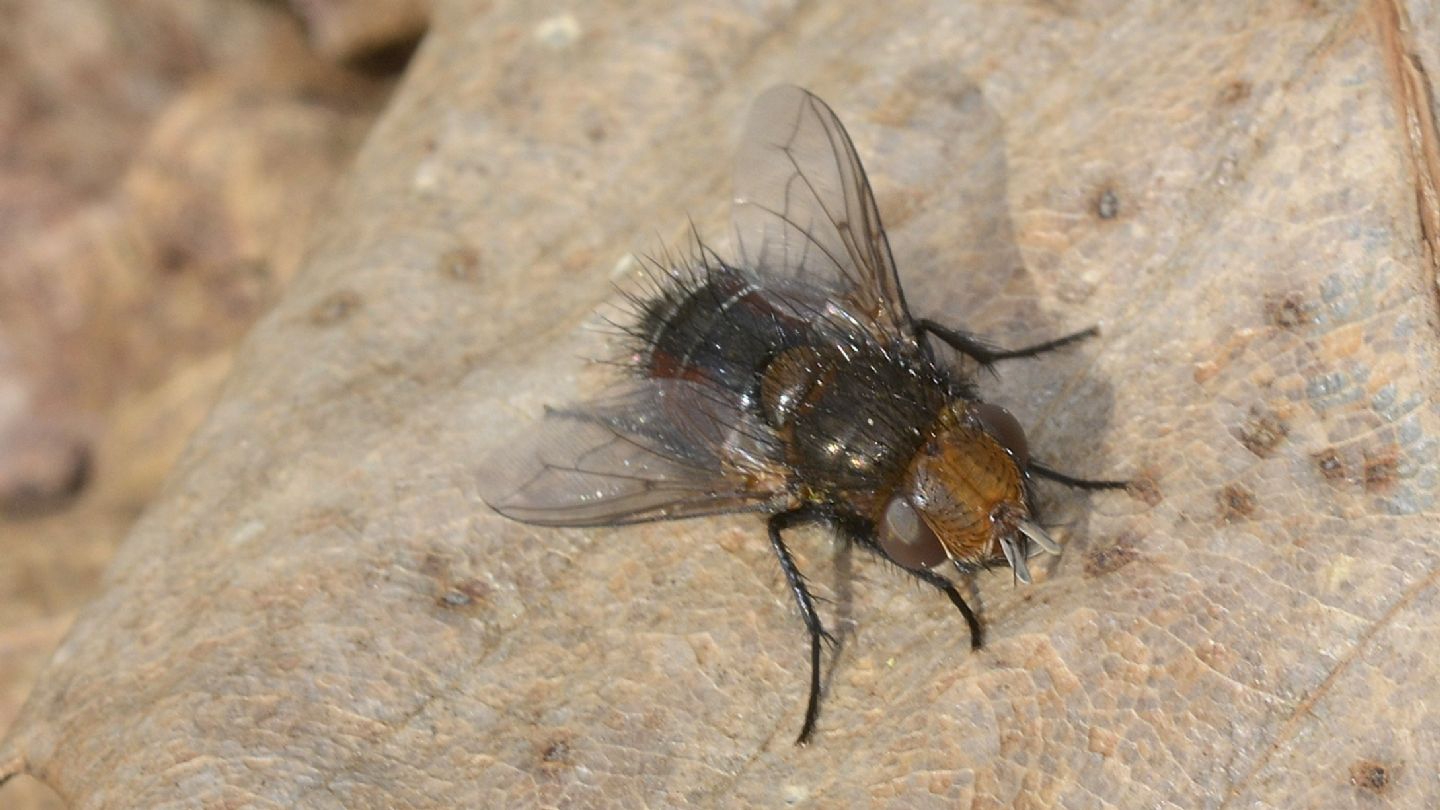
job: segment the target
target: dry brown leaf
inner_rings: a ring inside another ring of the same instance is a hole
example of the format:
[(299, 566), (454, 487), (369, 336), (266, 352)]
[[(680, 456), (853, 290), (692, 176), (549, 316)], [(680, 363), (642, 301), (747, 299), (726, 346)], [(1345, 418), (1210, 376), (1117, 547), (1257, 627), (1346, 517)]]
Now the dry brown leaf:
[[(306, 271), (248, 341), (223, 398), (51, 664), (0, 753), (5, 768), (39, 775), (78, 807), (232, 804), (321, 807), (595, 805), (1177, 807), (1432, 806), (1440, 800), (1433, 691), (1437, 666), (1435, 234), (1426, 223), (1436, 144), (1427, 59), (1435, 55), (1436, 11), (1375, 3), (906, 4), (579, 7), (555, 15), (522, 3), (445, 5), (402, 93), (371, 139)], [(716, 242), (723, 231), (728, 162), (749, 97), (781, 79), (810, 85), (841, 113), (868, 164), (914, 306), (1009, 343), (1099, 321), (1105, 334), (1080, 350), (1005, 369), (986, 390), (1032, 425), (1032, 445), (1076, 472), (1136, 474), (1136, 495), (1055, 496), (1069, 548), (1044, 581), (1023, 589), (998, 574), (978, 578), (990, 644), (972, 654), (950, 605), (859, 554), (833, 553), (818, 532), (795, 543), (847, 640), (831, 677), (816, 745), (796, 749), (806, 663), (800, 629), (756, 520), (742, 517), (604, 531), (542, 531), (500, 521), (476, 500), (477, 459), (533, 426), (542, 406), (584, 394), (595, 378), (575, 357), (604, 353), (591, 315), (627, 254), (682, 235), (687, 211)]]

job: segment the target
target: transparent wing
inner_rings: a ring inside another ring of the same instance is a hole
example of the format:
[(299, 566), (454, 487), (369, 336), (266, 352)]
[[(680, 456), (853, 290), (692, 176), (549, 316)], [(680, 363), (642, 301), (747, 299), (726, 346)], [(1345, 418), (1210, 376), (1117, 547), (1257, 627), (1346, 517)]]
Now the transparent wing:
[(525, 523), (556, 526), (612, 525), (743, 511), (761, 511), (786, 498), (787, 479), (773, 431), (743, 414), (732, 395), (711, 385), (684, 380), (638, 380), (613, 397), (572, 409), (550, 410), (529, 446), (507, 450), (490, 461), (481, 480), (486, 501), (500, 514)]
[(850, 138), (831, 109), (816, 96), (797, 86), (778, 86), (765, 91), (752, 105), (735, 168), (735, 197), (731, 213), (740, 263), (764, 283), (798, 287), (820, 287), (841, 303), (850, 314), (879, 327), (885, 337), (914, 340), (914, 331), (870, 185)]

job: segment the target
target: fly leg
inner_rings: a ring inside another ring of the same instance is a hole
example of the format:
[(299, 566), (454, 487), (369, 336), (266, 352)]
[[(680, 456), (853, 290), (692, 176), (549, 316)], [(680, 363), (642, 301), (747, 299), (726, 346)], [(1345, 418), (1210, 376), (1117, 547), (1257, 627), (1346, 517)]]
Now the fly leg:
[[(959, 352), (968, 356), (987, 367), (1002, 360), (1037, 356), (1098, 334), (1098, 327), (1093, 327), (1048, 341), (1014, 350), (1004, 350), (993, 347), (978, 338), (944, 326), (932, 320), (919, 320), (916, 325), (922, 335), (932, 334)], [(1026, 470), (1039, 476), (1074, 488), (1090, 490), (1123, 489), (1129, 486), (1128, 481), (1085, 479), (1069, 475), (1032, 460)]]
[(983, 643), (983, 628), (976, 615), (952, 583), (944, 577), (929, 570), (905, 568), (901, 567), (908, 573), (920, 580), (942, 591), (962, 614), (969, 628), (971, 649), (980, 649)]
[(975, 337), (950, 328), (930, 319), (917, 321), (916, 326), (922, 335), (933, 335), (959, 352), (966, 355), (987, 366), (1002, 360), (1031, 357), (1066, 346), (1077, 341), (1098, 335), (1098, 327), (1094, 326), (1062, 337), (1018, 349), (1007, 350), (994, 347)]
[(983, 643), (983, 628), (975, 613), (952, 583), (944, 577), (930, 570), (913, 568), (900, 564), (887, 553), (876, 539), (867, 522), (853, 521), (846, 527), (848, 535), (854, 540), (909, 574), (943, 592), (960, 612), (968, 625), (972, 649), (979, 649)]
[(1037, 462), (1031, 461), (1027, 467), (1027, 471), (1032, 472), (1039, 476), (1073, 488), (1091, 490), (1124, 489), (1129, 486), (1129, 481), (1084, 479), (1065, 474)]
[(821, 684), (820, 673), (822, 639), (834, 642), (834, 638), (824, 629), (803, 575), (799, 571), (782, 537), (782, 532), (789, 528), (822, 520), (822, 516), (809, 509), (802, 507), (775, 514), (769, 519), (767, 528), (772, 547), (777, 556), (788, 583), (794, 595), (810, 638), (811, 646), (811, 672), (809, 696), (803, 726), (795, 744), (804, 745), (808, 742), (813, 733), (818, 716)]

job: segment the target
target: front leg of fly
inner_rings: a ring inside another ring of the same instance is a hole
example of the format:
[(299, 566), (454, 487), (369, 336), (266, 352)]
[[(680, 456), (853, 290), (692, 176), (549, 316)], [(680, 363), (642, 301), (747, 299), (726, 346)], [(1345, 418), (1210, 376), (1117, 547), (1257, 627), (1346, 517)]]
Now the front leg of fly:
[(1026, 470), (1039, 476), (1073, 488), (1089, 490), (1125, 489), (1130, 486), (1130, 482), (1121, 480), (1101, 480), (1080, 478), (1063, 473), (1040, 463), (1031, 461)]
[(927, 568), (908, 566), (898, 561), (888, 553), (879, 539), (871, 522), (856, 516), (842, 516), (840, 526), (849, 538), (919, 580), (942, 592), (962, 614), (969, 630), (971, 650), (979, 650), (983, 644), (983, 628), (977, 616), (950, 580)]

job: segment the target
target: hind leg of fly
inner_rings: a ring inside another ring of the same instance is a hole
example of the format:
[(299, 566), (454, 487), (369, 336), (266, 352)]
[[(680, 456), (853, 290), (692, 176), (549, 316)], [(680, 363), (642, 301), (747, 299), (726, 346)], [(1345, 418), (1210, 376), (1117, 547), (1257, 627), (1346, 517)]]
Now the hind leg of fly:
[(922, 335), (933, 335), (957, 351), (974, 359), (983, 365), (989, 365), (1002, 360), (1031, 357), (1066, 346), (1077, 341), (1098, 335), (1098, 327), (1092, 327), (1058, 338), (1018, 349), (1008, 350), (997, 348), (975, 337), (927, 319), (915, 323)]
[(833, 637), (824, 629), (803, 575), (799, 571), (781, 535), (787, 529), (808, 523), (823, 522), (826, 517), (804, 507), (772, 515), (767, 526), (770, 540), (801, 613), (810, 639), (811, 647), (811, 672), (809, 694), (803, 727), (795, 743), (802, 745), (808, 743), (814, 731), (818, 716), (821, 684), (820, 673), (822, 640), (834, 641)]

